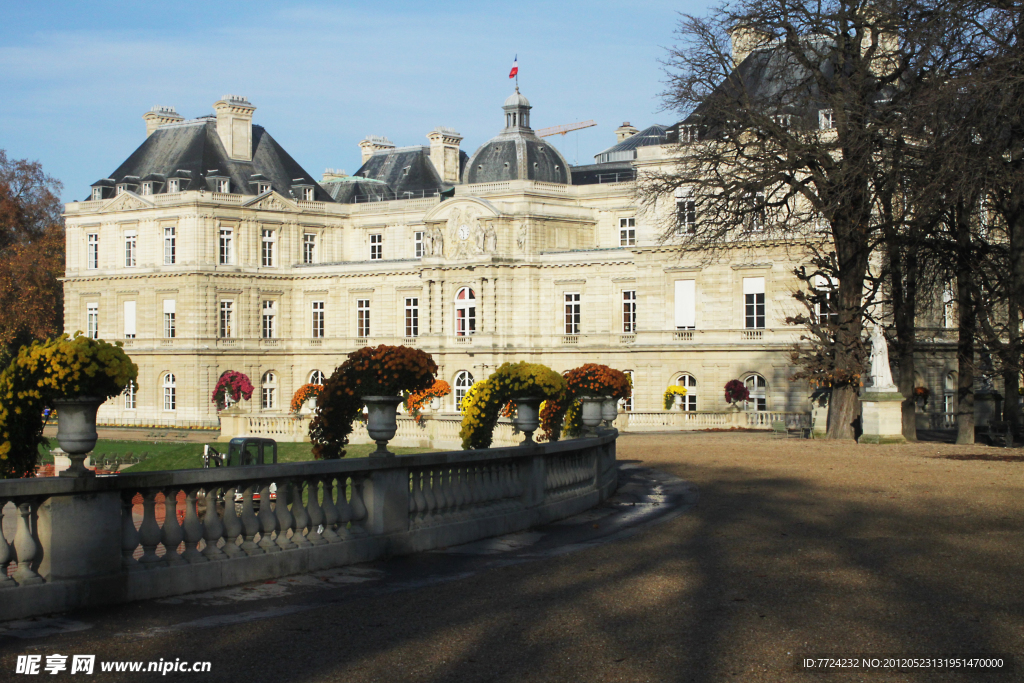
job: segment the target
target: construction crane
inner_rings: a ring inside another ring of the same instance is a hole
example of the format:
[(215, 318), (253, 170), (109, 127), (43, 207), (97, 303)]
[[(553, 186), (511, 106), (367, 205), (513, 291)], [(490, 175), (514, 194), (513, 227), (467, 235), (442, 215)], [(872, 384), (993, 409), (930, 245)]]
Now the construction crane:
[(586, 128), (593, 127), (597, 125), (592, 119), (586, 121), (538, 129), (535, 133), (538, 137), (545, 137), (557, 134), (564, 135), (570, 132)]

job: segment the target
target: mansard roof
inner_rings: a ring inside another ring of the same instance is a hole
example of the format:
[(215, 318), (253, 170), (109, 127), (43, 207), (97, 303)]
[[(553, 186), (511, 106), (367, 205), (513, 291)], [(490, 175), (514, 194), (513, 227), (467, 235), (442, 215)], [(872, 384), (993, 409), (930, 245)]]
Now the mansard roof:
[[(208, 177), (227, 178), (231, 180), (231, 193), (254, 196), (258, 193), (257, 181), (270, 182), (274, 190), (285, 196), (290, 196), (292, 185), (311, 185), (314, 189), (314, 199), (320, 201), (332, 201), (331, 196), (260, 126), (252, 124), (252, 161), (236, 160), (229, 157), (216, 128), (216, 116), (206, 116), (184, 122), (160, 126), (112, 173), (108, 180), (114, 183), (180, 178), (184, 181), (180, 190), (212, 189), (206, 181)], [(167, 187), (154, 187), (154, 193), (165, 192)], [(112, 184), (101, 181), (93, 186)]]
[[(409, 146), (373, 153), (353, 176), (322, 184), (338, 202), (347, 203), (432, 195), (451, 188), (452, 184), (443, 182), (430, 158), (430, 148), (426, 146)], [(469, 157), (460, 150), (460, 174)]]
[(623, 140), (594, 156), (596, 164), (625, 161), (635, 159), (637, 155), (637, 148), (644, 146), (665, 144), (669, 126), (655, 124)]

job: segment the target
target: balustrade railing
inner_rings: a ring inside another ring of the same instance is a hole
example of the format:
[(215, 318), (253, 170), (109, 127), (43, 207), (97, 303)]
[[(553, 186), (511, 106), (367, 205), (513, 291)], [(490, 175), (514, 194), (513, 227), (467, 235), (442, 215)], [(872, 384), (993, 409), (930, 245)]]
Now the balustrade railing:
[(505, 448), (414, 455), (131, 474), (83, 478), (40, 478), (0, 481), (0, 621), (94, 605), (181, 594), (463, 543), (564, 518), (593, 506), (616, 489), (614, 430), (589, 438)]

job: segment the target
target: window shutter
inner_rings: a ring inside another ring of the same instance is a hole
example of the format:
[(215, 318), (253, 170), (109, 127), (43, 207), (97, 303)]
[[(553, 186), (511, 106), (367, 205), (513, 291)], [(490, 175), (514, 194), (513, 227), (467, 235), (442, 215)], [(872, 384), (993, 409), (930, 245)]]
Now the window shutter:
[(677, 280), (675, 283), (675, 322), (676, 328), (695, 328), (695, 280)]
[(176, 304), (176, 300), (164, 300), (163, 305), (165, 314), (168, 313), (173, 314), (176, 312), (175, 308)]
[(743, 278), (743, 294), (764, 294), (765, 290), (765, 277), (753, 277), (751, 278)]
[(136, 333), (136, 301), (124, 301), (124, 334), (134, 336)]

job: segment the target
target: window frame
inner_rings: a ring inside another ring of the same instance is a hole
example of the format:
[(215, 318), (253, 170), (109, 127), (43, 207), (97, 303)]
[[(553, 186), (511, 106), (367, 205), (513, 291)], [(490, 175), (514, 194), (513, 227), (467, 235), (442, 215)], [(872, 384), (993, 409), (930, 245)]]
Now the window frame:
[(424, 242), (423, 244), (424, 231), (414, 231), (414, 258), (424, 258)]
[(230, 179), (216, 179), (216, 192), (222, 194), (230, 194)]
[(87, 241), (87, 270), (94, 270), (98, 269), (98, 260), (99, 234), (98, 232), (86, 233)]
[(405, 327), (405, 337), (419, 337), (419, 312), (418, 297), (405, 297), (404, 315)]
[(87, 302), (86, 306), (87, 318), (87, 337), (93, 339), (99, 339), (99, 302)]
[(356, 336), (360, 338), (367, 338), (371, 335), (370, 299), (356, 299), (356, 305), (357, 321)]
[(261, 305), (261, 339), (273, 339), (277, 338), (276, 329), (277, 301), (270, 299), (263, 299)]
[(326, 327), (326, 304), (325, 300), (315, 300), (311, 302), (311, 338), (316, 339), (321, 339), (325, 337)]
[(261, 228), (261, 263), (262, 267), (276, 267), (276, 253), (277, 231), (272, 229)]
[(163, 411), (170, 412), (176, 411), (176, 376), (172, 373), (165, 373), (161, 385), (163, 392)]
[(220, 226), (219, 231), (218, 256), (218, 265), (234, 265), (234, 254), (233, 243), (234, 231), (233, 227)]
[(276, 401), (277, 377), (274, 371), (266, 371), (261, 378), (261, 410), (274, 410), (276, 406)]
[(684, 412), (696, 412), (698, 409), (698, 403), (697, 398), (699, 394), (697, 390), (698, 386), (697, 380), (692, 374), (684, 372), (677, 377), (675, 384), (686, 388), (687, 394), (681, 397), (681, 407)]
[(124, 232), (124, 268), (133, 268), (137, 267), (138, 255), (138, 234), (136, 230), (129, 230)]
[(316, 263), (317, 249), (317, 233), (313, 232), (303, 232), (302, 256), (303, 260), (303, 264), (312, 264)]
[(635, 216), (631, 217), (619, 217), (619, 237), (620, 247), (625, 247), (636, 246), (636, 221)]
[(176, 265), (176, 226), (163, 226), (163, 261), (164, 265)]
[(461, 412), (461, 404), (464, 399), (466, 394), (475, 382), (473, 374), (466, 370), (460, 370), (454, 376), (452, 386), (453, 404), (455, 412)]
[(233, 309), (234, 300), (230, 299), (219, 299), (219, 311), (218, 326), (219, 338), (225, 339), (234, 338), (233, 333), (233, 319), (234, 307)]
[(123, 408), (125, 410), (137, 410), (137, 384), (130, 379), (122, 393), (124, 397)]
[[(464, 286), (457, 289), (454, 306), (455, 337), (473, 336), (477, 330), (477, 298), (472, 287)], [(460, 296), (464, 291), (468, 294), (464, 298)]]
[(637, 304), (636, 289), (632, 290), (622, 290), (622, 333), (635, 333), (637, 330)]
[[(758, 373), (750, 373), (743, 381), (749, 393), (750, 399), (747, 403), (747, 410), (753, 412), (767, 412), (768, 385), (766, 379)], [(757, 385), (760, 380), (760, 386)], [(750, 385), (753, 381), (753, 386)]]
[[(176, 338), (176, 301), (168, 299), (164, 300), (163, 323), (163, 328), (164, 338), (171, 339)], [(167, 311), (168, 305), (169, 301), (171, 304), (170, 308), (175, 308), (175, 311)]]
[(563, 330), (563, 334), (568, 335), (576, 335), (580, 334), (581, 322), (581, 292), (563, 292), (563, 299), (564, 305), (563, 309), (564, 313), (563, 319), (564, 325)]
[(383, 233), (372, 233), (369, 235), (370, 243), (370, 260), (383, 260)]

